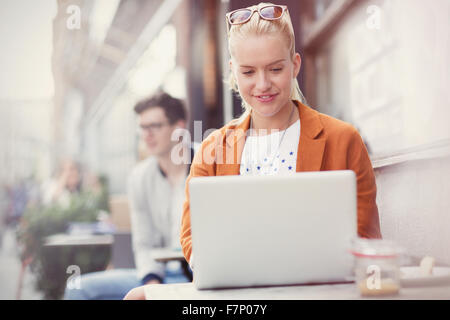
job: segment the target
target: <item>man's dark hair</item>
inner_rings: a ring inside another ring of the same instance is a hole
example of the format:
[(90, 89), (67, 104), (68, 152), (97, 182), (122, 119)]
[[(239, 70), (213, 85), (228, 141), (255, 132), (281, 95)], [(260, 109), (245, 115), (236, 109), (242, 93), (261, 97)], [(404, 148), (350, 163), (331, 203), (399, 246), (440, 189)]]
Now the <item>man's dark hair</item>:
[(168, 118), (170, 124), (173, 124), (180, 120), (186, 120), (187, 118), (185, 109), (183, 103), (180, 99), (175, 98), (164, 92), (159, 92), (153, 96), (144, 100), (140, 102), (134, 107), (134, 111), (139, 114), (151, 108), (159, 107), (163, 109), (167, 118)]

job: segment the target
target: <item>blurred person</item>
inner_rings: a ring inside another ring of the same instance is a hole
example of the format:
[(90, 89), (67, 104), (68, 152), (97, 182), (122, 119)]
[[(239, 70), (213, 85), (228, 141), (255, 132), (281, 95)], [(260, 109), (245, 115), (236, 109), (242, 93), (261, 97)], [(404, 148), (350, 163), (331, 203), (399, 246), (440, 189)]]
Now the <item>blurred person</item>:
[[(187, 116), (182, 101), (162, 92), (137, 104), (134, 109), (138, 117), (140, 134), (147, 147), (148, 158), (138, 163), (129, 176), (128, 181), (128, 197), (130, 202), (133, 252), (135, 257), (136, 269), (115, 269), (83, 275), (81, 277), (81, 289), (72, 289), (66, 288), (65, 299), (122, 299), (133, 288), (146, 284), (184, 282), (189, 281), (178, 261), (166, 264), (155, 261), (152, 256), (152, 250), (156, 248), (179, 248), (179, 232), (184, 194), (184, 183), (188, 173), (193, 154), (190, 145), (171, 140), (175, 130), (180, 129), (186, 129)], [(173, 153), (175, 146), (181, 146), (180, 150), (182, 159), (173, 159)]]
[(9, 186), (7, 186), (5, 190), (9, 201), (6, 211), (5, 222), (7, 226), (16, 226), (27, 209), (31, 205), (35, 205), (37, 201), (38, 195), (36, 184), (34, 178), (31, 176), (26, 178), (17, 180), (17, 182)]
[(42, 205), (48, 205), (57, 204), (65, 208), (69, 206), (71, 197), (74, 194), (79, 194), (82, 188), (81, 167), (80, 163), (72, 159), (65, 159), (61, 161), (58, 170), (58, 174), (56, 178), (44, 184), (42, 195)]
[[(357, 179), (357, 232), (360, 237), (373, 238), (381, 238), (376, 197), (376, 184), (371, 162), (363, 142), (357, 130), (349, 124), (316, 111), (307, 106), (296, 79), (301, 67), (301, 57), (295, 50), (295, 38), (292, 24), (287, 7), (266, 3), (262, 3), (250, 7), (232, 11), (226, 15), (228, 40), (230, 56), (230, 83), (232, 88), (239, 93), (245, 110), (242, 116), (210, 134), (202, 143), (200, 149), (195, 155), (185, 186), (186, 190), (180, 238), (183, 254), (193, 270), (195, 265), (191, 236), (189, 190), (189, 180), (197, 177), (223, 175), (286, 175), (304, 171), (343, 170), (349, 169), (355, 172)], [(145, 287), (142, 286), (134, 289), (127, 295), (126, 299), (145, 299)], [(233, 156), (237, 149), (237, 159)]]
[(3, 238), (7, 223), (7, 217), (9, 210), (9, 200), (10, 198), (9, 185), (5, 183), (1, 186), (0, 193), (0, 251), (3, 245)]

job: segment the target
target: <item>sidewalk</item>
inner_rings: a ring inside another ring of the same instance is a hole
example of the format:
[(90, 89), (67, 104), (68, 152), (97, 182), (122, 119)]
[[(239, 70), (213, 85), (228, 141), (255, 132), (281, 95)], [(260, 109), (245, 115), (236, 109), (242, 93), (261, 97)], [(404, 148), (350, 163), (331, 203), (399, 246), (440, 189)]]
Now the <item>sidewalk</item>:
[[(15, 236), (15, 231), (7, 227), (0, 235), (2, 239), (0, 242), (0, 300), (12, 300), (16, 299), (19, 277), (21, 266), (20, 260), (18, 257), (17, 246)], [(21, 300), (38, 300), (42, 299), (42, 294), (34, 289), (33, 276), (27, 267), (23, 281)]]

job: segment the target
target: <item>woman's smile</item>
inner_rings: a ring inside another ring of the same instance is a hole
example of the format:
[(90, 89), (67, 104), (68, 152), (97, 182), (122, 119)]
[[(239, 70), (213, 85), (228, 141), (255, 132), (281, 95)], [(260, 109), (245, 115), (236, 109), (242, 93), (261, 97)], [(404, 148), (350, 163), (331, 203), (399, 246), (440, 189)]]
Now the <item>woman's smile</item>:
[(255, 96), (258, 101), (262, 103), (269, 103), (273, 101), (276, 97), (279, 94), (266, 94), (264, 95), (259, 95)]

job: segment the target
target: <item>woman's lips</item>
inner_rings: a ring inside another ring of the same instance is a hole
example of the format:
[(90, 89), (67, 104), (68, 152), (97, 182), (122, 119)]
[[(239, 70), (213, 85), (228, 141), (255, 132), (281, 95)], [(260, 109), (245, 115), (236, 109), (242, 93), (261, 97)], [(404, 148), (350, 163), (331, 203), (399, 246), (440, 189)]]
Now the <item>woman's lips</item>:
[(260, 102), (265, 103), (266, 103), (270, 102), (274, 100), (277, 94), (269, 94), (271, 95), (267, 94), (269, 95), (259, 95), (254, 97)]

